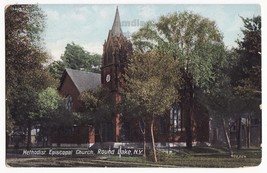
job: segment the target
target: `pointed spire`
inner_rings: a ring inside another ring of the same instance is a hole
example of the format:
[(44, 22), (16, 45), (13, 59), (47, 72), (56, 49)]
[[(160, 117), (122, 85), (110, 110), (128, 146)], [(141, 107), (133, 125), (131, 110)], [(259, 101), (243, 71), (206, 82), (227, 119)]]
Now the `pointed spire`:
[(115, 18), (113, 23), (112, 30), (111, 30), (113, 38), (115, 36), (120, 36), (118, 35), (122, 34), (121, 25), (119, 13), (118, 7), (117, 5), (116, 11)]

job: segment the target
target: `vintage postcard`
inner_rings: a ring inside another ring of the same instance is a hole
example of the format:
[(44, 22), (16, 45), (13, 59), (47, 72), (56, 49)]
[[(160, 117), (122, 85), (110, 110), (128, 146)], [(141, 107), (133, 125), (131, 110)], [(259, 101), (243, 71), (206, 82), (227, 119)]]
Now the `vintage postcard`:
[(37, 4), (23, 4), (11, 3), (5, 5), (4, 14), (5, 33), (6, 113), (5, 131), (6, 137), (6, 167), (101, 167), (134, 167), (189, 168), (193, 167), (216, 168), (232, 168), (255, 167), (261, 165), (262, 157), (262, 33), (261, 4), (118, 4), (63, 4), (51, 4), (47, 3)]

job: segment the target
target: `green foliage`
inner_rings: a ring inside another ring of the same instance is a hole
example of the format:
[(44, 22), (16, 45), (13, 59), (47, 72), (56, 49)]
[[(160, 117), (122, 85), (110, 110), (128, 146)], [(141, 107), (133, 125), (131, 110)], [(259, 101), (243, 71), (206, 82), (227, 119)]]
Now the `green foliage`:
[(61, 60), (55, 61), (51, 63), (48, 67), (49, 71), (54, 78), (55, 79), (60, 80), (60, 79), (65, 68), (69, 68), (77, 70), (82, 70), (90, 72), (100, 73), (101, 55), (97, 54), (92, 54), (79, 45), (78, 45), (73, 42), (70, 44), (66, 45), (64, 54), (61, 56)]
[(165, 115), (163, 114), (175, 101), (179, 100), (178, 95), (177, 89), (179, 86), (179, 75), (177, 65), (177, 61), (167, 57), (155, 51), (149, 51), (151, 52), (142, 53), (136, 52), (131, 56), (129, 58), (129, 63), (124, 75), (125, 81), (125, 87), (123, 91), (124, 98), (125, 98), (124, 102), (129, 102), (123, 105), (134, 105), (130, 106), (130, 110), (138, 110), (138, 114), (140, 119), (147, 119), (151, 121), (151, 137), (152, 137), (154, 161), (157, 162), (153, 132), (154, 118), (156, 116)]
[[(260, 98), (259, 98), (261, 90), (261, 56), (259, 53), (261, 50), (261, 46), (260, 17), (256, 17), (252, 19), (246, 19), (242, 18), (244, 22), (246, 29), (243, 29), (244, 37), (243, 41), (238, 41), (239, 47), (238, 49), (233, 50), (225, 52), (222, 56), (221, 60), (215, 59), (213, 60), (215, 64), (214, 69), (216, 75), (214, 84), (209, 88), (209, 92), (204, 92), (204, 96), (198, 92), (198, 97), (201, 102), (204, 103), (205, 107), (208, 108), (209, 112), (216, 117), (232, 117), (236, 114), (241, 114), (245, 112), (250, 112), (253, 110), (259, 111)], [(218, 49), (213, 51), (218, 53)], [(256, 96), (259, 99), (255, 99)]]
[(68, 111), (65, 106), (65, 101), (58, 93), (56, 89), (49, 87), (39, 93), (38, 94), (38, 101), (37, 99), (38, 107), (38, 114), (35, 115), (34, 120), (35, 124), (39, 125), (39, 127), (41, 130), (41, 134), (43, 137), (46, 136), (48, 137), (57, 130), (62, 127), (72, 127), (74, 122), (75, 116), (72, 112)]
[(63, 72), (65, 69), (64, 63), (62, 61), (58, 60), (59, 61), (55, 61), (48, 65), (48, 69), (53, 78), (57, 80), (60, 80), (62, 76)]
[[(195, 86), (207, 89), (213, 81), (216, 75), (213, 70), (213, 58), (219, 58), (217, 54), (218, 51), (214, 52), (218, 47), (223, 47), (222, 36), (216, 26), (215, 22), (194, 13), (184, 12), (182, 13), (173, 13), (165, 16), (161, 16), (157, 22), (151, 21), (149, 22), (136, 33), (133, 36), (133, 43), (138, 51), (144, 52), (157, 49), (160, 52), (178, 61), (179, 63), (179, 68), (184, 71), (192, 77)], [(184, 83), (187, 80), (183, 80)]]
[(108, 94), (108, 90), (104, 88), (97, 88), (97, 89), (93, 91), (91, 90), (86, 91), (81, 93), (80, 98), (85, 104), (85, 107), (88, 109), (92, 110), (92, 111), (97, 109), (102, 105), (106, 103), (107, 96)]
[(112, 119), (111, 118), (111, 113), (115, 111), (115, 105), (107, 98), (110, 98), (110, 91), (105, 88), (98, 88), (94, 91), (90, 90), (82, 92), (79, 98), (84, 104), (85, 106), (85, 110), (84, 112), (79, 114), (78, 121), (84, 121), (85, 119), (90, 120), (91, 120), (98, 125), (100, 125), (103, 121)]
[(45, 115), (53, 112), (59, 109), (61, 103), (62, 105), (64, 101), (62, 97), (58, 94), (57, 90), (54, 89), (50, 87), (48, 87), (48, 88), (44, 90), (38, 94), (38, 101), (40, 113), (40, 116), (45, 116)]
[[(219, 57), (222, 59), (215, 59), (213, 60), (215, 65), (213, 70), (216, 75), (214, 79), (214, 83), (209, 88), (209, 90), (199, 90), (196, 92), (198, 101), (203, 104), (213, 118), (225, 118), (231, 116), (233, 116), (236, 112), (240, 110), (242, 106), (242, 102), (234, 95), (234, 91), (232, 86), (231, 83), (231, 77), (233, 66), (235, 66), (236, 62), (236, 56), (235, 52), (231, 51), (225, 51), (224, 52), (225, 48), (220, 48), (224, 51), (223, 52)], [(215, 51), (220, 52), (219, 48), (218, 49), (213, 51), (217, 52)]]
[(78, 70), (83, 69), (87, 71), (95, 71), (99, 70), (100, 63), (101, 59), (101, 56), (96, 54), (92, 55), (88, 52), (82, 47), (72, 42), (71, 44), (67, 44), (67, 45), (65, 48), (64, 56), (63, 54), (61, 57), (61, 58), (63, 62), (67, 68), (76, 69)]
[(138, 52), (144, 52), (155, 51), (165, 56), (165, 58), (172, 59), (176, 61), (178, 65), (176, 67), (179, 71), (179, 75), (176, 75), (180, 85), (177, 89), (181, 100), (182, 113), (183, 113), (182, 117), (185, 117), (185, 126), (187, 138), (187, 147), (192, 148), (192, 137), (191, 118), (193, 115), (194, 104), (196, 103), (196, 91), (200, 90), (208, 92), (215, 82), (215, 78), (217, 78), (217, 73), (215, 72), (216, 66), (222, 62), (219, 61), (224, 61), (225, 48), (223, 42), (222, 35), (219, 31), (214, 21), (196, 14), (189, 12), (185, 12), (179, 13), (175, 12), (161, 17), (156, 21), (150, 21), (136, 33), (133, 36), (133, 44)]
[(160, 114), (166, 110), (178, 98), (177, 88), (179, 85), (179, 76), (177, 68), (177, 62), (173, 60), (155, 52), (148, 52), (143, 54), (141, 53), (134, 53), (129, 59), (129, 64), (126, 73), (125, 77), (126, 81), (126, 86), (124, 92), (126, 99), (131, 103), (135, 105), (143, 107), (146, 111), (150, 113), (150, 116), (156, 114)]
[(237, 40), (238, 46), (236, 50), (239, 60), (237, 66), (235, 67), (235, 71), (233, 75), (233, 83), (238, 94), (243, 97), (247, 97), (249, 99), (253, 98), (259, 100), (261, 97), (261, 16), (257, 16), (252, 18), (242, 18), (244, 24), (244, 28), (242, 29), (243, 37), (241, 40)]
[(23, 87), (17, 88), (20, 90), (19, 94), (17, 94), (14, 101), (13, 102), (14, 105), (17, 105), (11, 110), (13, 111), (12, 113), (13, 117), (18, 125), (23, 125), (25, 122), (25, 120), (32, 119), (38, 114), (38, 103), (36, 102), (38, 98), (38, 94), (36, 90), (32, 87), (30, 86), (26, 86), (28, 87)]
[(52, 83), (54, 83), (48, 72), (44, 68), (43, 64), (47, 61), (48, 57), (46, 53), (43, 49), (41, 35), (44, 29), (45, 23), (44, 24), (45, 17), (42, 11), (38, 7), (37, 5), (11, 5), (6, 8), (5, 13), (6, 58), (6, 84), (7, 88), (6, 91), (8, 115), (9, 120), (11, 116), (15, 121), (16, 124), (23, 125), (25, 120), (31, 119), (36, 113), (37, 93)]

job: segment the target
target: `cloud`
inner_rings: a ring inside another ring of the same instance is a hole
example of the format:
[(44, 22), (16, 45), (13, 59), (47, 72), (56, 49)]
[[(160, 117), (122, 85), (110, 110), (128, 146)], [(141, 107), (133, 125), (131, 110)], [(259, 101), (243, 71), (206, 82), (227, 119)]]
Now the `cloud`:
[[(103, 45), (104, 41), (107, 37), (108, 33), (112, 26), (115, 14), (116, 5), (50, 5), (43, 8), (47, 15), (47, 24), (45, 41), (48, 49), (57, 60), (64, 51), (64, 49), (67, 43), (73, 42), (82, 46), (88, 51), (102, 54)], [(242, 19), (238, 16), (248, 17), (252, 17), (255, 12), (260, 14), (260, 8), (255, 6), (225, 5), (128, 5), (124, 4), (118, 6), (120, 14), (121, 22), (125, 21), (131, 24), (128, 26), (121, 26), (125, 36), (129, 37), (134, 32), (144, 25), (143, 24), (149, 20), (156, 19), (161, 15), (165, 15), (177, 11), (192, 11), (203, 16), (215, 21), (220, 31), (223, 32), (225, 42), (227, 46), (235, 45), (234, 40), (236, 40), (241, 32), (240, 30), (243, 25)]]
[[(56, 61), (56, 60), (60, 60), (61, 55), (63, 55), (65, 50), (66, 45), (71, 42), (67, 41), (60, 41), (54, 44), (50, 44), (52, 45), (47, 46), (47, 51), (52, 57), (52, 59)], [(92, 43), (85, 43), (83, 44), (75, 42), (75, 44), (77, 44), (84, 48), (87, 51), (93, 54), (98, 54), (102, 55), (103, 51), (103, 43), (96, 42)]]
[(67, 43), (71, 43), (72, 42), (68, 39), (59, 39), (53, 42), (47, 42), (46, 44), (46, 48), (47, 50), (51, 55), (54, 60), (59, 60), (61, 55), (64, 54), (65, 48), (67, 44)]
[(79, 40), (72, 40), (71, 38), (67, 38), (67, 37), (65, 38), (56, 40), (55, 42), (51, 42), (47, 43), (46, 48), (48, 52), (52, 57), (55, 60), (60, 60), (61, 55), (63, 55), (65, 50), (66, 45), (72, 42), (73, 42), (78, 45), (79, 45), (85, 49), (87, 51), (91, 53), (96, 53), (102, 55), (103, 51), (103, 47), (104, 39), (103, 42), (90, 42), (85, 40), (87, 39)]
[(56, 10), (53, 8), (45, 10), (48, 19), (47, 24), (45, 41), (47, 49), (55, 60), (60, 59), (60, 56), (64, 53), (66, 44), (73, 42), (83, 47), (88, 51), (94, 53), (102, 54), (104, 40), (107, 38), (108, 33), (112, 26), (115, 14), (116, 7), (115, 4), (113, 9), (111, 5), (75, 5), (74, 7), (68, 6), (57, 6)]
[(85, 48), (84, 49), (90, 52), (91, 53), (96, 53), (102, 55), (103, 51), (103, 43), (97, 42), (92, 42), (84, 44), (80, 45)]

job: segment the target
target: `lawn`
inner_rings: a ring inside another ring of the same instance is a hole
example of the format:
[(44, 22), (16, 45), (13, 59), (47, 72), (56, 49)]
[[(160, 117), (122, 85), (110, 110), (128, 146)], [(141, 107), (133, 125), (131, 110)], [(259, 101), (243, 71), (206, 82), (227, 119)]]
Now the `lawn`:
[(178, 149), (170, 154), (163, 152), (158, 153), (158, 161), (159, 162), (155, 163), (150, 159), (152, 154), (148, 154), (147, 160), (140, 156), (123, 157), (108, 155), (101, 156), (97, 155), (93, 155), (89, 157), (51, 157), (45, 156), (41, 157), (21, 157), (21, 155), (15, 154), (10, 154), (10, 149), (7, 154), (7, 158), (6, 160), (7, 166), (14, 167), (213, 167), (220, 168), (218, 167), (229, 168), (243, 167), (254, 166), (258, 166), (261, 162), (261, 149), (248, 149), (238, 150), (234, 151), (234, 155), (232, 157), (228, 156), (227, 152), (224, 148), (202, 147), (198, 147), (191, 150), (182, 149)]

